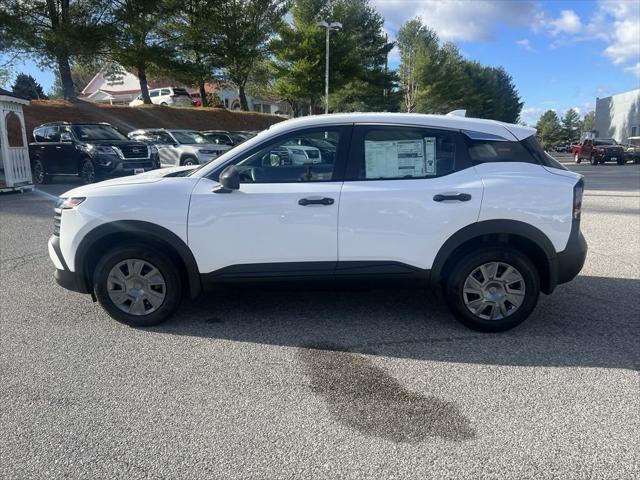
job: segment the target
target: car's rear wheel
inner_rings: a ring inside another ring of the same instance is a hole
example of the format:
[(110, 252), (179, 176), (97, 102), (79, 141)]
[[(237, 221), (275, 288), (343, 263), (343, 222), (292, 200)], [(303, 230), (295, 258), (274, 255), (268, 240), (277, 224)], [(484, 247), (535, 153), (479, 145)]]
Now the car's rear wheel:
[(507, 330), (516, 326), (525, 320), (536, 306), (540, 289), (540, 282), (537, 270), (527, 256), (514, 248), (493, 246), (468, 253), (457, 262), (445, 280), (445, 298), (450, 309), (457, 319), (470, 328), (481, 331), (494, 332)]
[(50, 182), (51, 177), (47, 174), (44, 166), (40, 159), (33, 161), (32, 168), (32, 174), (33, 180), (35, 184), (46, 184)]
[(176, 310), (182, 297), (181, 280), (177, 267), (168, 257), (155, 249), (145, 245), (130, 245), (110, 250), (101, 258), (95, 270), (93, 283), (94, 293), (102, 306), (112, 318), (129, 325), (139, 327), (156, 325), (168, 319)]
[(79, 169), (79, 175), (82, 181), (86, 184), (90, 184), (96, 182), (96, 174), (95, 167), (91, 159), (86, 158), (81, 161)]

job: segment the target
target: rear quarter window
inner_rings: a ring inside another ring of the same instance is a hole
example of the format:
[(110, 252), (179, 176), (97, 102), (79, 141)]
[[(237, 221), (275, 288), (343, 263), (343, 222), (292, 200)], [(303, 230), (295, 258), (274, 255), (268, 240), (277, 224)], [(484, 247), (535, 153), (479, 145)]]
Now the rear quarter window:
[(516, 141), (469, 140), (468, 141), (468, 148), (469, 156), (473, 164), (477, 164), (493, 162), (512, 162), (539, 163), (521, 143)]

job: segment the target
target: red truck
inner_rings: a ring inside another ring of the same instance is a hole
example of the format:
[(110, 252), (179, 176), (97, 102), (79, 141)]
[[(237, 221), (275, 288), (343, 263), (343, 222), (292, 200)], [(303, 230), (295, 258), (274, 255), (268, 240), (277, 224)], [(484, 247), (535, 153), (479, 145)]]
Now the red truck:
[(624, 148), (617, 143), (614, 139), (585, 139), (579, 144), (573, 145), (571, 149), (571, 153), (574, 157), (576, 163), (581, 163), (582, 160), (588, 160), (592, 165), (596, 165), (610, 161), (614, 161), (619, 165), (625, 164), (626, 160)]

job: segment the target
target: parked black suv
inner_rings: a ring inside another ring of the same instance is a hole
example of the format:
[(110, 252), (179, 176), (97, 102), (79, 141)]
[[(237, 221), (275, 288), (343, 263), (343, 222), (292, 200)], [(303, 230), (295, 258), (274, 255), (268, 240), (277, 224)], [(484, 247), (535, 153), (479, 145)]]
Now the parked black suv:
[(52, 175), (79, 175), (85, 183), (92, 183), (107, 177), (129, 175), (159, 168), (160, 164), (157, 149), (153, 146), (131, 140), (108, 123), (78, 123), (54, 122), (40, 125), (32, 131), (35, 142), (28, 144), (34, 183), (39, 184), (47, 183)]

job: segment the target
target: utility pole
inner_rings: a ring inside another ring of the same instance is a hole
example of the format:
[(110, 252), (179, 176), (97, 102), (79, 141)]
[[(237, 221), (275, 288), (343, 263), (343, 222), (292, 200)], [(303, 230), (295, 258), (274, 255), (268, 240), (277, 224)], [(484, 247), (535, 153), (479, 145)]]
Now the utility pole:
[(329, 114), (329, 69), (330, 31), (334, 30), (336, 31), (342, 29), (342, 24), (339, 22), (318, 21), (316, 26), (326, 29), (326, 36), (325, 69), (325, 114)]

